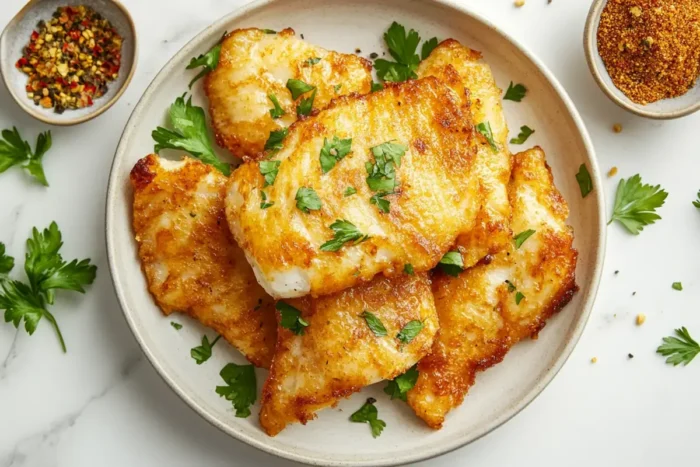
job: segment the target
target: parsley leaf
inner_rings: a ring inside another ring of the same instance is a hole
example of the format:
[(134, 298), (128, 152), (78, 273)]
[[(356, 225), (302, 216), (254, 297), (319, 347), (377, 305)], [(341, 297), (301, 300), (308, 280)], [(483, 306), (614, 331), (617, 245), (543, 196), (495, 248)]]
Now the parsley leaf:
[(391, 160), (395, 165), (396, 167), (400, 167), (402, 157), (408, 148), (404, 145), (389, 141), (373, 147), (372, 146), (371, 150), (375, 158), (381, 158), (387, 161)]
[(297, 116), (306, 116), (310, 115), (313, 107), (313, 103), (316, 95), (317, 90), (315, 88), (308, 98), (303, 98), (297, 106)]
[(515, 291), (516, 291), (516, 286), (509, 280), (505, 280), (506, 285), (507, 283), (508, 288), (508, 292), (511, 293)]
[(320, 152), (320, 162), (323, 174), (327, 173), (341, 160), (351, 152), (352, 138), (341, 139), (334, 135), (331, 141), (324, 137), (324, 144)]
[(537, 231), (530, 229), (527, 230), (522, 232), (516, 235), (514, 238), (516, 249), (519, 249), (525, 241), (533, 235)]
[(388, 381), (384, 391), (392, 399), (399, 399), (407, 402), (407, 392), (412, 389), (415, 385), (419, 376), (419, 372), (416, 364), (403, 374), (398, 376), (392, 380)]
[(375, 315), (368, 311), (364, 311), (360, 316), (364, 319), (371, 331), (378, 337), (382, 337), (387, 335), (387, 331), (380, 319)]
[(370, 198), (370, 203), (377, 206), (381, 212), (388, 213), (390, 212), (390, 201), (385, 199), (386, 196), (397, 194), (396, 192), (382, 192), (377, 193)]
[(512, 138), (510, 141), (511, 144), (516, 144), (520, 145), (525, 143), (526, 141), (535, 131), (527, 126), (521, 126), (520, 132), (516, 138)]
[(263, 175), (265, 182), (263, 186), (265, 187), (271, 185), (273, 185), (278, 174), (281, 161), (275, 160), (263, 160), (259, 162), (259, 172)]
[(172, 321), (170, 323), (173, 328), (178, 331), (182, 329), (182, 324)]
[(298, 189), (295, 197), (296, 203), (297, 208), (304, 212), (308, 214), (312, 210), (317, 210), (321, 209), (322, 203), (319, 197), (315, 191), (311, 188), (306, 187), (302, 187)]
[(415, 275), (413, 265), (409, 263), (406, 263), (404, 266), (404, 273), (410, 275)]
[(493, 137), (492, 129), (489, 121), (480, 123), (476, 127), (477, 131), (483, 135), (486, 139), (494, 152), (498, 151), (498, 147)]
[(519, 305), (521, 301), (525, 298), (524, 294), (519, 291), (517, 293), (516, 291), (515, 299), (516, 305)]
[(407, 344), (411, 342), (420, 332), (423, 329), (424, 325), (421, 321), (417, 320), (411, 320), (397, 333), (396, 337), (401, 343)]
[(361, 233), (357, 227), (348, 221), (339, 219), (330, 225), (330, 227), (334, 232), (334, 238), (326, 242), (320, 247), (321, 251), (326, 251), (331, 252), (338, 251), (345, 243), (354, 242), (354, 244), (358, 244), (367, 240), (370, 237)]
[(525, 86), (521, 84), (515, 84), (511, 81), (507, 90), (503, 98), (505, 100), (510, 100), (514, 101), (519, 102), (525, 97), (527, 90)]
[(263, 29), (262, 31), (266, 34), (277, 34), (277, 31), (276, 31), (272, 29)]
[(301, 311), (294, 307), (282, 301), (278, 301), (275, 306), (278, 311), (280, 311), (281, 316), (280, 325), (284, 328), (288, 329), (297, 335), (304, 335), (304, 328), (309, 326), (308, 322), (301, 318)]
[(313, 57), (304, 61), (304, 65), (307, 66), (312, 66), (320, 62), (322, 58), (318, 57)]
[(25, 258), (25, 271), (29, 284), (6, 278), (14, 265), (14, 258), (5, 255), (5, 246), (0, 242), (0, 309), (5, 310), (4, 316), (5, 322), (12, 322), (17, 328), (24, 319), (25, 329), (30, 335), (35, 331), (39, 321), (43, 316), (50, 322), (56, 332), (63, 351), (66, 352), (65, 342), (55, 318), (46, 307), (54, 303), (56, 289), (61, 289), (85, 293), (84, 286), (91, 284), (96, 276), (96, 266), (90, 264), (90, 259), (65, 262), (59, 252), (62, 244), (62, 236), (56, 223), (52, 222), (50, 226), (41, 233), (35, 227), (32, 232), (32, 237), (27, 240), (27, 252)]
[(437, 46), (438, 45), (438, 41), (437, 37), (434, 37), (423, 43), (421, 53), (421, 60), (425, 60)]
[(342, 86), (342, 84), (337, 84), (335, 85), (334, 86), (334, 92), (337, 94), (340, 90)]
[(353, 195), (357, 193), (357, 191), (354, 187), (350, 186), (349, 186), (345, 189), (344, 193), (344, 197), (347, 197)]
[(375, 159), (375, 163), (368, 162), (365, 164), (368, 175), (366, 179), (368, 185), (371, 191), (388, 193), (392, 192), (397, 185), (395, 174), (395, 167), (400, 167), (402, 157), (407, 149), (406, 146), (389, 141), (371, 148), (373, 154)]
[(640, 176), (637, 174), (626, 180), (624, 179), (620, 180), (617, 190), (613, 214), (609, 224), (617, 220), (631, 233), (636, 235), (643, 230), (644, 226), (652, 224), (657, 220), (662, 218), (654, 211), (663, 205), (668, 195), (669, 194), (658, 186), (654, 186), (642, 184)]
[(700, 209), (700, 191), (698, 191), (697, 196), (697, 200), (696, 200), (692, 202), (695, 207), (699, 209)]
[(386, 426), (386, 423), (382, 420), (378, 419), (378, 411), (374, 404), (377, 400), (373, 398), (368, 398), (361, 408), (352, 414), (350, 418), (351, 422), (364, 423), (368, 423), (371, 428), (371, 433), (374, 438), (378, 437)]
[(192, 58), (186, 69), (193, 69), (199, 67), (204, 67), (200, 71), (190, 82), (188, 86), (190, 90), (193, 84), (198, 80), (216, 68), (220, 59), (221, 43), (228, 33), (224, 33), (224, 34), (217, 44), (210, 49), (207, 53), (202, 54), (195, 58)]
[(588, 194), (592, 192), (593, 186), (591, 176), (584, 162), (580, 167), (578, 172), (576, 175), (576, 179), (578, 183), (580, 190), (582, 198), (585, 198)]
[(217, 336), (212, 342), (209, 341), (207, 336), (205, 334), (202, 338), (202, 345), (192, 348), (190, 353), (192, 358), (195, 360), (198, 365), (200, 365), (205, 362), (211, 357), (212, 353), (212, 349), (221, 337), (221, 335)]
[(415, 71), (420, 62), (420, 58), (416, 53), (417, 48), (420, 41), (420, 37), (416, 31), (412, 29), (407, 34), (404, 27), (394, 21), (384, 35), (384, 39), (391, 55), (394, 58), (395, 62), (379, 59), (374, 62), (374, 66), (380, 79), (387, 81), (404, 81), (408, 79), (417, 78)]
[(264, 149), (267, 150), (280, 151), (283, 147), (282, 143), (288, 134), (288, 128), (283, 128), (283, 129), (271, 131), (268, 139), (265, 144)]
[(463, 259), (461, 255), (458, 251), (450, 251), (445, 254), (438, 264), (442, 271), (451, 276), (456, 277), (464, 270), (464, 266)]
[(274, 202), (267, 202), (267, 196), (265, 192), (261, 190), (261, 199), (260, 208), (262, 209), (266, 209), (274, 205)]
[(663, 340), (664, 344), (657, 348), (657, 353), (667, 357), (666, 363), (676, 366), (679, 364), (688, 365), (700, 351), (700, 346), (690, 335), (687, 328), (683, 327), (675, 330), (676, 336), (664, 337)]
[(382, 83), (372, 81), (371, 86), (371, 90), (372, 94), (374, 92), (380, 91), (384, 89), (384, 87)]
[(273, 104), (274, 108), (268, 110), (272, 118), (275, 119), (282, 117), (285, 113), (279, 102), (277, 98), (274, 94), (269, 94), (268, 97)]
[(683, 290), (682, 283), (680, 282), (673, 282), (672, 285), (672, 287), (674, 290), (681, 291)]
[(178, 149), (187, 152), (204, 163), (212, 165), (225, 175), (230, 175), (230, 165), (221, 161), (215, 153), (208, 131), (204, 111), (201, 107), (193, 106), (191, 102), (191, 95), (186, 102), (183, 96), (177, 98), (170, 108), (169, 117), (173, 131), (159, 126), (151, 134), (156, 143), (154, 149), (157, 154), (163, 149)]
[(300, 80), (296, 79), (288, 79), (286, 86), (290, 91), (292, 96), (292, 99), (296, 100), (300, 96), (305, 93), (310, 91), (316, 89), (315, 86), (310, 85)]
[(44, 155), (50, 148), (52, 144), (51, 132), (40, 133), (37, 138), (36, 146), (34, 152), (32, 152), (29, 143), (22, 139), (16, 127), (11, 130), (5, 129), (1, 133), (3, 139), (0, 139), (0, 173), (4, 172), (12, 166), (19, 165), (26, 170), (38, 181), (45, 186), (49, 186), (44, 173), (42, 164)]
[(241, 418), (245, 418), (251, 415), (250, 406), (255, 403), (257, 396), (257, 384), (254, 365), (238, 365), (233, 363), (229, 363), (220, 371), (220, 375), (227, 386), (216, 386), (216, 393), (232, 403), (236, 411), (236, 417)]

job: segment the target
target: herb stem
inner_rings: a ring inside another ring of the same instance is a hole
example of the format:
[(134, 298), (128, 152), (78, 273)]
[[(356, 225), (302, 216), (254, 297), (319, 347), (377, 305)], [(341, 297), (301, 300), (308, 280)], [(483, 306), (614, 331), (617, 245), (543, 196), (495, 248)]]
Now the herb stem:
[(48, 321), (52, 324), (56, 332), (62, 349), (64, 353), (67, 353), (67, 350), (62, 334), (55, 318), (50, 312), (44, 309), (44, 315)]
[(215, 344), (219, 341), (222, 336), (220, 335), (219, 335), (212, 341), (211, 346), (213, 348)]

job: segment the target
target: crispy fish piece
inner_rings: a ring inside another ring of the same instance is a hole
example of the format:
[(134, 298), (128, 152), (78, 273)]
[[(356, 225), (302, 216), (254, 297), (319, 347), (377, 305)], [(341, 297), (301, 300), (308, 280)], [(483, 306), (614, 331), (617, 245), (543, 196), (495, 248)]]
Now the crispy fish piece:
[[(260, 423), (268, 435), (274, 436), (291, 423), (299, 422), (303, 424), (314, 418), (317, 411), (335, 405), (340, 399), (348, 396), (366, 386), (387, 379), (391, 379), (405, 372), (429, 351), (438, 326), (436, 313), (427, 273), (404, 275), (393, 278), (378, 277), (371, 282), (337, 294), (316, 299), (306, 297), (285, 302), (301, 311), (301, 316), (308, 324), (303, 335), (297, 335), (288, 329), (278, 328), (277, 348), (268, 379), (263, 388), (261, 400)], [(406, 345), (397, 339), (397, 333), (411, 320), (420, 320), (425, 327)], [(379, 318), (387, 331), (385, 336), (374, 335), (362, 315), (367, 310)]]
[(417, 71), (419, 77), (434, 76), (440, 79), (459, 95), (471, 102), (470, 110), (475, 125), (482, 124), (490, 127), (496, 146), (495, 150), (483, 135), (479, 134), (475, 142), (477, 149), (474, 167), (480, 181), (480, 189), (485, 199), (474, 229), (458, 238), (457, 245), (462, 255), (465, 268), (472, 266), (488, 255), (493, 255), (504, 249), (510, 243), (511, 233), (508, 223), (510, 215), (510, 205), (508, 201), (507, 187), (511, 170), (511, 154), (508, 148), (508, 130), (501, 102), (502, 91), (498, 88), (489, 66), (482, 58), (480, 53), (462, 45), (454, 39), (447, 39), (438, 45), (420, 65)]
[(225, 220), (224, 203), (226, 178), (215, 169), (194, 159), (186, 158), (181, 162), (172, 162), (150, 154), (138, 162), (132, 170), (130, 179), (134, 190), (133, 225), (143, 269), (152, 295), (166, 316), (177, 310), (186, 313), (217, 332), (242, 353), (256, 366), (268, 368), (273, 355), (276, 336), (276, 324), (272, 300), (257, 283), (243, 252), (232, 239)]
[[(227, 197), (227, 216), (232, 233), (246, 253), (260, 283), (271, 296), (278, 298), (326, 295), (366, 282), (380, 272), (390, 276), (401, 272), (409, 262), (417, 273), (433, 268), (454, 243), (458, 235), (472, 230), (481, 201), (477, 179), (473, 173), (473, 131), (468, 106), (435, 77), (386, 86), (384, 90), (367, 95), (340, 97), (318, 115), (296, 122), (291, 128), (281, 150), (273, 156), (270, 163), (280, 163), (272, 186), (268, 186), (257, 163), (244, 164), (232, 174)], [(385, 143), (401, 145), (405, 151), (395, 169), (396, 189), (372, 191), (368, 183), (368, 171), (379, 165), (372, 149)], [(320, 160), (321, 150), (335, 140), (352, 139), (350, 152), (324, 174)], [(331, 225), (338, 220), (347, 220), (359, 234), (335, 251), (324, 251), (322, 245), (335, 237)], [(304, 212), (297, 207), (296, 195), (301, 187), (313, 189), (322, 202), (321, 209)], [(376, 195), (384, 193), (389, 213), (382, 212)], [(274, 205), (265, 210), (260, 208), (263, 193)], [(350, 196), (344, 195), (349, 186), (358, 192)]]
[[(294, 100), (286, 86), (289, 79), (300, 80), (316, 88), (313, 109), (324, 109), (334, 97), (352, 93), (368, 93), (372, 87), (371, 62), (355, 55), (325, 50), (297, 38), (292, 29), (286, 29), (276, 34), (270, 34), (260, 29), (252, 28), (236, 30), (228, 34), (222, 42), (218, 66), (206, 76), (205, 90), (210, 102), (210, 116), (218, 144), (242, 159), (260, 159), (271, 131), (285, 128), (297, 119), (296, 107), (302, 99), (310, 97), (311, 91)], [(274, 119), (269, 111), (274, 107), (269, 96), (275, 96), (284, 112), (282, 117)]]
[(512, 208), (511, 224), (514, 232), (535, 231), (518, 249), (512, 242), (488, 264), (480, 264), (455, 277), (436, 275), (432, 284), (440, 325), (431, 353), (418, 364), (420, 374), (416, 385), (408, 394), (408, 403), (431, 428), (440, 428), (447, 413), (461, 404), (477, 373), (500, 362), (513, 344), (528, 337), (535, 338), (550, 317), (566, 305), (577, 290), (575, 279), (577, 252), (572, 246), (574, 230), (565, 224), (569, 212), (565, 201), (556, 188), (543, 151), (538, 147), (514, 156), (514, 165), (509, 188), (509, 197)]

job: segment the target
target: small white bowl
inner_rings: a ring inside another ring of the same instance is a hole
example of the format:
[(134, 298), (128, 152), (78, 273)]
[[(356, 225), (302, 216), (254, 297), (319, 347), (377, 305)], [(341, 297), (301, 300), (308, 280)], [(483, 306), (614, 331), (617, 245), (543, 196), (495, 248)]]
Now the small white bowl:
[[(133, 75), (136, 66), (137, 46), (136, 30), (132, 19), (125, 7), (115, 0), (30, 0), (6, 26), (0, 38), (0, 70), (4, 82), (12, 97), (23, 110), (33, 117), (48, 124), (64, 126), (74, 125), (91, 119), (103, 113), (116, 102), (125, 90)], [(15, 64), (22, 56), (22, 50), (26, 45), (39, 20), (49, 20), (59, 6), (88, 6), (108, 19), (124, 40), (122, 47), (121, 67), (117, 80), (108, 83), (108, 92), (103, 96), (95, 100), (92, 106), (80, 109), (67, 110), (61, 114), (55, 112), (53, 108), (47, 109), (36, 105), (26, 96), (27, 75), (16, 68)]]
[(676, 119), (694, 113), (700, 109), (700, 85), (696, 82), (695, 86), (682, 96), (660, 100), (656, 102), (643, 105), (635, 103), (614, 85), (598, 52), (597, 35), (601, 14), (608, 0), (595, 0), (592, 5), (587, 19), (584, 34), (584, 46), (586, 58), (592, 75), (603, 92), (617, 105), (637, 115), (652, 119)]

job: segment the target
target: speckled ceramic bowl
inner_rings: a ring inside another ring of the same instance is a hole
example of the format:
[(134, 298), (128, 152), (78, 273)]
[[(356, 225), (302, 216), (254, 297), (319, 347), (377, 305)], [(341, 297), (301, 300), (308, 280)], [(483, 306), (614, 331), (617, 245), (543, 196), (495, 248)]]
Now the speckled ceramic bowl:
[[(125, 90), (133, 75), (136, 66), (137, 46), (136, 30), (132, 19), (127, 11), (119, 2), (112, 0), (30, 0), (5, 28), (0, 38), (0, 72), (11, 95), (21, 108), (36, 119), (49, 124), (66, 126), (81, 123), (102, 114), (115, 103)], [(121, 68), (117, 80), (108, 83), (108, 91), (104, 96), (94, 100), (94, 106), (75, 110), (67, 110), (61, 114), (56, 113), (53, 108), (46, 109), (36, 105), (26, 95), (27, 75), (15, 67), (17, 60), (22, 57), (22, 50), (27, 44), (31, 34), (40, 20), (49, 20), (59, 6), (87, 5), (108, 19), (123, 39)]]
[(592, 75), (603, 92), (617, 105), (640, 116), (653, 119), (676, 119), (694, 113), (700, 109), (700, 85), (696, 84), (690, 91), (683, 95), (675, 98), (665, 99), (645, 105), (638, 104), (632, 101), (614, 85), (598, 52), (597, 35), (601, 14), (608, 0), (595, 0), (592, 4), (584, 31), (584, 46), (586, 58)]

